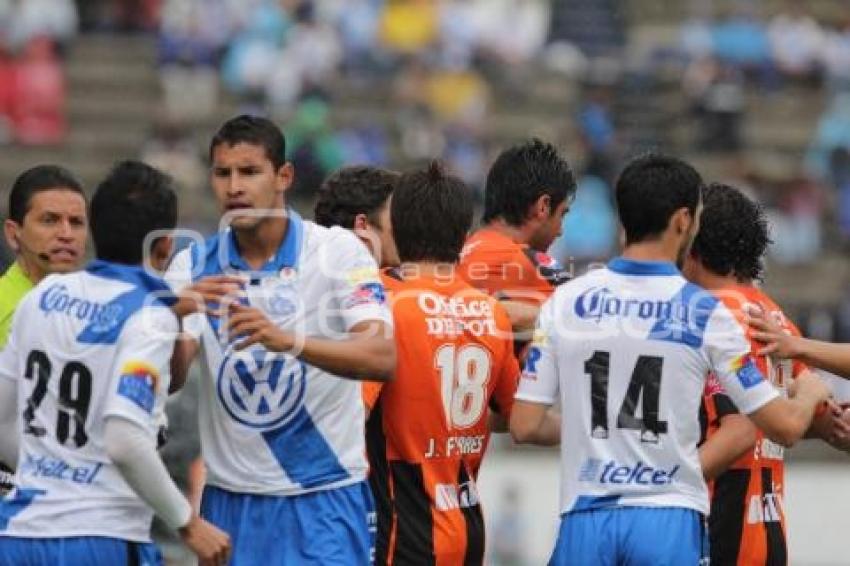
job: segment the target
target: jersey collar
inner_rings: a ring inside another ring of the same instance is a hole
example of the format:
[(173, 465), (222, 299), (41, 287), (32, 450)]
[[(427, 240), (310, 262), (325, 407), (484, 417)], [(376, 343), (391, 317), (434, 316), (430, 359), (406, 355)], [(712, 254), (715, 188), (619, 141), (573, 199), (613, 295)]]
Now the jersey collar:
[[(287, 225), (285, 234), (282, 242), (274, 256), (269, 259), (258, 271), (263, 272), (276, 272), (285, 267), (295, 267), (298, 263), (303, 235), (303, 221), (298, 213), (291, 209), (287, 209)], [(231, 267), (243, 271), (255, 271), (245, 261), (241, 255), (233, 230), (228, 228), (225, 239), (227, 250), (227, 259)]]
[(94, 260), (86, 266), (85, 271), (94, 275), (131, 284), (135, 290), (144, 293), (156, 293), (156, 300), (164, 305), (169, 306), (176, 300), (167, 284), (160, 278), (149, 274), (141, 267), (120, 264), (102, 260)]
[(672, 262), (656, 261), (642, 261), (629, 259), (622, 257), (617, 257), (608, 262), (608, 269), (616, 273), (627, 275), (654, 276), (664, 276), (677, 275), (680, 273), (678, 269)]

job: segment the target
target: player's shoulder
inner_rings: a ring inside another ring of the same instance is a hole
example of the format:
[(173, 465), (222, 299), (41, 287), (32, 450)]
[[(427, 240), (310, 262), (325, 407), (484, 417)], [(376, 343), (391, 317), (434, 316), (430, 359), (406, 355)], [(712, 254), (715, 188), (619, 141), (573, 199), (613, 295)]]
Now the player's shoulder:
[(369, 255), (368, 250), (361, 240), (350, 230), (337, 226), (325, 227), (308, 220), (302, 220), (303, 237), (302, 252), (305, 257), (312, 257), (319, 253), (326, 254), (331, 257), (346, 257), (353, 253)]
[(479, 260), (510, 257), (511, 256), (523, 256), (523, 247), (511, 239), (488, 227), (482, 227), (468, 237), (461, 251), (460, 257), (461, 263), (475, 260)]

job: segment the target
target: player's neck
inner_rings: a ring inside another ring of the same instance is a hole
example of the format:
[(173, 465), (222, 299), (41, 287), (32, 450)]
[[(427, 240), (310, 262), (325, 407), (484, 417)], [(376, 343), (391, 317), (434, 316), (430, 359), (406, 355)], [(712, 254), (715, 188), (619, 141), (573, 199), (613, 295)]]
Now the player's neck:
[(508, 223), (501, 218), (497, 218), (485, 225), (484, 228), (491, 230), (509, 238), (519, 244), (528, 244), (533, 234), (534, 230), (527, 226), (515, 226)]
[(711, 272), (706, 269), (702, 269), (699, 278), (698, 284), (703, 288), (710, 291), (714, 291), (739, 287), (746, 287), (753, 286), (752, 281), (741, 281), (733, 275), (728, 275), (724, 276)]
[(255, 226), (249, 229), (234, 230), (234, 234), (239, 247), (239, 252), (243, 260), (252, 268), (259, 269), (277, 252), (285, 237), (289, 219), (282, 217), (266, 218)]
[(628, 245), (623, 251), (622, 257), (636, 261), (643, 261), (666, 262), (675, 263), (677, 259), (677, 251), (678, 247), (661, 239), (659, 240), (645, 241)]
[(21, 271), (33, 285), (37, 285), (47, 274), (41, 269), (35, 261), (28, 261), (28, 259), (25, 255), (21, 254), (17, 257), (16, 261)]

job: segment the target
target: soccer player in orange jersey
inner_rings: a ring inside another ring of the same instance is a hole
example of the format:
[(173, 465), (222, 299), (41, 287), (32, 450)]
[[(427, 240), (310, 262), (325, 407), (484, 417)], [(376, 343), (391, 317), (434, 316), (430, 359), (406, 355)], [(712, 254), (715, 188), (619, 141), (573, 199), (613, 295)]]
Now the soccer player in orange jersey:
[(461, 254), (459, 272), (468, 283), (500, 299), (509, 301), (508, 310), (515, 329), (533, 328), (539, 306), (550, 296), (555, 286), (567, 280), (567, 274), (558, 262), (546, 254), (547, 249), (560, 234), (563, 217), (567, 212), (576, 192), (576, 181), (569, 164), (553, 145), (536, 139), (510, 148), (500, 154), (489, 171), (485, 186), (483, 226), (468, 238)]
[[(713, 479), (709, 520), (711, 564), (747, 566), (787, 564), (787, 554), (784, 500), (784, 476), (783, 447), (771, 441), (740, 415), (718, 380), (710, 376), (707, 382), (700, 418), (706, 440), (700, 448), (701, 464), (708, 479)], [(763, 275), (762, 257), (770, 241), (767, 223), (761, 208), (735, 188), (714, 183), (704, 190), (701, 227), (682, 270), (687, 278), (715, 294), (743, 322), (750, 311), (760, 311), (781, 325), (784, 331), (799, 336), (799, 331), (776, 304), (755, 285)], [(756, 356), (756, 363), (760, 371), (784, 394), (805, 365), (787, 360), (777, 361), (765, 356)], [(835, 424), (832, 413), (827, 412), (818, 418), (810, 434), (829, 437)], [(759, 349), (753, 340), (753, 352)]]
[(432, 564), (438, 566), (483, 564), (484, 525), (475, 479), (489, 439), (488, 419), (492, 410), (507, 418), (513, 402), (519, 371), (512, 349), (512, 333), (508, 316), (497, 301), (467, 284), (455, 274), (457, 260), (472, 218), (471, 194), (462, 181), (444, 172), (434, 163), (427, 169), (402, 175), (391, 200), (391, 219), (401, 266), (384, 272), (383, 280), (393, 312), (396, 333), (397, 363), (394, 381), (385, 384), (367, 425), (367, 443), (371, 468), (371, 482), (378, 515), (376, 565)]

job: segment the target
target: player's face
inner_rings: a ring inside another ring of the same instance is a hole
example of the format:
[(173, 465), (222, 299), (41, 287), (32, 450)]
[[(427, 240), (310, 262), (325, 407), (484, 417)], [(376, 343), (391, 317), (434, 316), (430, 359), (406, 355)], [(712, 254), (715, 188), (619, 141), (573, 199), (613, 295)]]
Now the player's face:
[(534, 249), (542, 252), (546, 252), (556, 238), (561, 235), (563, 219), (569, 210), (569, 203), (565, 199), (549, 215), (538, 228), (529, 242), (529, 246)]
[(287, 163), (276, 170), (262, 146), (244, 142), (231, 145), (223, 143), (214, 148), (212, 156), (212, 187), (222, 212), (229, 217), (230, 226), (238, 230), (252, 230), (265, 220), (271, 218), (279, 218), (284, 205), (284, 194), (291, 184), (294, 176), (292, 165)]
[(20, 225), (11, 220), (7, 221), (7, 236), (20, 261), (30, 277), (36, 281), (51, 273), (64, 273), (78, 269), (83, 259), (87, 238), (87, 223), (86, 204), (80, 193), (60, 188), (35, 193), (31, 198), (29, 209)]

